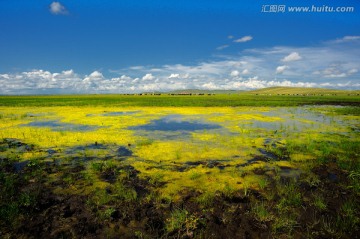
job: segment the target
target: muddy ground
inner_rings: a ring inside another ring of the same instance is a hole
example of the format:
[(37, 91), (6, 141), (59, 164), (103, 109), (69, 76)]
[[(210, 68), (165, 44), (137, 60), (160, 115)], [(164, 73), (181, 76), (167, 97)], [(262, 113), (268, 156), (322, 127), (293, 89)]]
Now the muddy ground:
[[(0, 158), (0, 238), (359, 238), (359, 206), (360, 200), (356, 191), (350, 187), (352, 178), (347, 171), (340, 168), (336, 162), (336, 158), (325, 163), (316, 165), (308, 172), (302, 172), (298, 178), (280, 177), (276, 171), (268, 172), (257, 169), (254, 173), (267, 175), (269, 183), (262, 189), (256, 190), (220, 192), (209, 196), (193, 190), (183, 189), (178, 200), (165, 200), (156, 194), (156, 188), (163, 186), (140, 178), (139, 173), (132, 167), (126, 166), (100, 171), (97, 177), (115, 186), (84, 193), (56, 193), (56, 188), (72, 190), (78, 182), (85, 180), (85, 168), (83, 164), (64, 165), (46, 160), (32, 160), (21, 163), (20, 152), (38, 150), (35, 145), (27, 145), (15, 139), (5, 139), (0, 144), (1, 152), (14, 152)], [(116, 184), (121, 177), (121, 194)], [(59, 172), (59, 177), (55, 179), (48, 177)]]

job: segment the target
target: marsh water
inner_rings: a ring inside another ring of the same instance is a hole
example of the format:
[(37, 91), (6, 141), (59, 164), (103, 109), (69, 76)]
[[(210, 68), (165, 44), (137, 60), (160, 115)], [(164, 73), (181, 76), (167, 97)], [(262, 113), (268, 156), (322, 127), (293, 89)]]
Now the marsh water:
[[(2, 195), (0, 204), (1, 230), (17, 220), (20, 229), (10, 229), (9, 233), (23, 239), (37, 234), (39, 238), (66, 237), (117, 238), (121, 235), (125, 238), (170, 238), (175, 237), (192, 238), (196, 235), (218, 238), (233, 238), (234, 230), (239, 230), (239, 237), (266, 238), (284, 233), (285, 238), (297, 231), (300, 239), (304, 237), (304, 231), (314, 232), (314, 226), (323, 238), (333, 237), (328, 232), (329, 225), (341, 233), (336, 235), (357, 235), (353, 228), (353, 222), (357, 222), (356, 213), (348, 213), (359, 204), (356, 198), (359, 194), (358, 171), (360, 136), (360, 118), (357, 108), (332, 106), (272, 107), (126, 107), (82, 106), (24, 107), (0, 107), (0, 174)], [(259, 226), (254, 230), (254, 222)]]
[(161, 181), (165, 185), (160, 189), (164, 195), (173, 195), (185, 188), (199, 187), (203, 190), (220, 191), (226, 184), (239, 189), (246, 184), (254, 185), (265, 175), (273, 175), (277, 173), (282, 177), (298, 177), (301, 172), (301, 162), (312, 160), (317, 157), (330, 147), (337, 144), (343, 138), (356, 140), (359, 135), (359, 116), (335, 114), (336, 106), (305, 106), (303, 107), (271, 107), (197, 108), (183, 107), (179, 108), (163, 107), (106, 108), (102, 107), (88, 108), (55, 107), (51, 108), (16, 108), (17, 113), (28, 116), (16, 118), (12, 111), (12, 118), (6, 119), (7, 107), (0, 110), (5, 117), (5, 121), (0, 127), (2, 138), (13, 138), (36, 147), (37, 152), (20, 151), (26, 156), (23, 163), (18, 163), (14, 166), (21, 171), (33, 157), (42, 157), (48, 161), (55, 161), (60, 164), (71, 165), (81, 162), (88, 164), (104, 160), (117, 164), (121, 163), (133, 167), (144, 178)]

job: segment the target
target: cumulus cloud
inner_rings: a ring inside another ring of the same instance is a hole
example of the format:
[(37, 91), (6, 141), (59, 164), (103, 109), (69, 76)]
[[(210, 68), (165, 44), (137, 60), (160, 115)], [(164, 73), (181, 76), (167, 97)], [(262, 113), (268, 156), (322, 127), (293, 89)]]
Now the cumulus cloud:
[(176, 79), (180, 78), (180, 74), (176, 74), (172, 73), (168, 78), (169, 79)]
[(351, 69), (348, 71), (348, 75), (350, 75), (354, 74), (358, 72), (358, 69)]
[(102, 73), (98, 71), (95, 71), (93, 72), (88, 76), (94, 79), (100, 79), (104, 78), (104, 77)]
[(125, 81), (129, 81), (133, 79), (132, 78), (126, 75), (121, 75), (120, 79)]
[(283, 62), (288, 62), (297, 61), (303, 58), (299, 55), (299, 53), (297, 52), (293, 52), (291, 53), (282, 59)]
[(234, 42), (238, 43), (242, 43), (247, 42), (252, 40), (254, 38), (251, 36), (244, 36), (244, 37), (234, 40)]
[(247, 75), (251, 72), (247, 69), (244, 69), (242, 72), (243, 75)]
[(353, 69), (345, 70), (344, 70), (342, 65), (340, 64), (334, 64), (330, 66), (329, 67), (322, 70), (316, 71), (313, 73), (316, 75), (321, 75), (326, 78), (343, 78), (348, 77), (358, 72), (358, 70), (354, 68)]
[[(278, 46), (244, 50), (237, 55), (223, 56), (210, 60), (187, 65), (179, 64), (152, 66), (136, 66), (108, 72), (115, 75), (108, 77), (105, 72), (95, 71), (85, 75), (78, 74), (73, 70), (67, 70), (56, 72), (40, 69), (14, 73), (0, 72), (0, 94), (85, 93), (134, 93), (148, 91), (165, 91), (179, 89), (219, 89), (228, 90), (233, 89), (238, 90), (255, 89), (274, 86), (328, 87), (332, 88), (353, 89), (360, 89), (359, 79), (360, 49), (350, 44), (343, 43), (335, 46), (326, 42), (320, 45), (305, 47)], [(273, 59), (286, 59), (291, 61), (280, 63)], [(303, 56), (307, 61), (293, 60)]]
[[(236, 90), (249, 90), (262, 88), (278, 86), (297, 87), (313, 87), (320, 86), (315, 83), (311, 82), (292, 82), (288, 80), (280, 80), (282, 81), (274, 80), (269, 81), (262, 79), (261, 79), (257, 76), (253, 76), (255, 77), (250, 77), (246, 79), (241, 78), (235, 81), (229, 81), (224, 84), (221, 84), (213, 82), (206, 83), (201, 86), (201, 89), (208, 89), (212, 90), (214, 89), (231, 90), (229, 89)], [(333, 84), (330, 85), (333, 86)]]
[(63, 71), (58, 73), (51, 73), (50, 71), (40, 70), (35, 70), (30, 71), (12, 74), (8, 74), (0, 75), (0, 84), (3, 86), (0, 90), (0, 94), (30, 94), (37, 93), (35, 94), (44, 93), (75, 93), (80, 92), (79, 89), (81, 89), (82, 79), (72, 70)]
[(68, 12), (64, 5), (63, 5), (59, 2), (52, 2), (49, 7), (50, 12), (55, 15), (64, 15), (68, 14)]
[(284, 73), (285, 70), (289, 68), (288, 66), (284, 65), (280, 66), (279, 65), (276, 69), (276, 74), (280, 74)]
[(240, 72), (236, 70), (232, 71), (230, 74), (230, 76), (235, 77), (239, 76), (240, 74)]
[[(105, 78), (102, 73), (98, 71), (94, 71), (89, 75), (84, 78), (82, 82), (82, 87), (84, 87), (84, 90), (88, 91), (92, 91), (92, 89), (102, 89), (103, 85), (104, 85), (102, 81), (105, 79)], [(96, 91), (95, 91), (96, 93), (98, 92)]]
[(218, 89), (220, 87), (218, 86), (212, 82), (208, 82), (210, 83), (204, 83), (202, 86), (203, 89), (212, 90)]
[(148, 73), (142, 77), (142, 80), (153, 80), (155, 77), (150, 73)]

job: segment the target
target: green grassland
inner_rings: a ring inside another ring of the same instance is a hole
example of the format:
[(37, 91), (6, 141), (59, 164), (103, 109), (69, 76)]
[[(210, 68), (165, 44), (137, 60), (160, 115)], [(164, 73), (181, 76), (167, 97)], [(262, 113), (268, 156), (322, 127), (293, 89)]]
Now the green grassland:
[(156, 95), (92, 95), (0, 96), (0, 238), (357, 238), (360, 232), (360, 98), (355, 91), (341, 91), (301, 88), (271, 88), (249, 92), (240, 92), (229, 94), (197, 91), (192, 93), (203, 95), (170, 95), (175, 93)]
[(312, 105), (324, 105), (328, 104), (335, 105), (360, 105), (360, 100), (359, 91), (341, 91), (307, 88), (282, 88), (270, 88), (261, 90), (237, 93), (238, 94), (215, 94), (210, 91), (210, 93), (202, 93), (205, 95), (170, 95), (173, 93), (164, 93), (160, 95), (143, 94), (141, 95), (66, 95), (32, 96), (0, 96), (0, 106), (104, 106), (108, 105), (125, 107), (130, 106), (150, 106), (154, 107), (158, 106), (162, 107), (166, 106), (185, 107), (218, 107), (229, 106), (233, 107), (240, 106), (289, 106)]

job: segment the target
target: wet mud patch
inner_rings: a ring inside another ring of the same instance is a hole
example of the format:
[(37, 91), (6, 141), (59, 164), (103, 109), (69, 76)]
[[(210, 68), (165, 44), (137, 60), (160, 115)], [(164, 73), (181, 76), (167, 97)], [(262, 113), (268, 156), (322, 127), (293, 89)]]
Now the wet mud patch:
[(126, 147), (122, 146), (121, 146), (117, 149), (116, 153), (117, 151), (117, 156), (122, 157), (128, 157), (133, 155), (133, 152)]
[(57, 120), (54, 120), (50, 121), (34, 121), (27, 124), (23, 124), (20, 126), (27, 127), (32, 127), (49, 128), (54, 131), (78, 131), (82, 132), (89, 131), (94, 131), (100, 128), (99, 126), (94, 126), (77, 124), (65, 123), (61, 122)]
[[(184, 214), (184, 224), (172, 231), (169, 231), (166, 235), (167, 238), (196, 238), (196, 235), (200, 235), (204, 238), (271, 238), (268, 225), (265, 227), (259, 225), (259, 224), (250, 212), (251, 208), (251, 202), (256, 197), (252, 194), (246, 195), (240, 192), (236, 192), (232, 195), (226, 195), (220, 192), (215, 193), (209, 197), (197, 191), (189, 190), (185, 190), (180, 193), (182, 200), (176, 203), (170, 205), (169, 209), (173, 214), (178, 215), (180, 212)], [(175, 220), (175, 217), (168, 217), (167, 221)], [(186, 223), (185, 222), (190, 222), (191, 226)]]
[(270, 161), (286, 161), (290, 160), (290, 156), (288, 151), (285, 145), (277, 140), (276, 140), (268, 138), (264, 140), (264, 145), (263, 143), (264, 148), (260, 148), (258, 149), (261, 154)]
[(4, 138), (0, 144), (0, 154), (0, 162), (6, 167), (9, 172), (20, 173), (25, 170), (27, 166), (31, 166), (35, 163), (33, 163), (29, 160), (23, 160), (20, 156), (24, 153), (35, 151), (39, 151), (34, 145), (30, 145), (23, 142), (17, 139), (11, 138)]
[(276, 140), (270, 138), (266, 138), (264, 141), (263, 148), (258, 148), (258, 150), (260, 154), (252, 155), (254, 157), (246, 161), (245, 163), (236, 165), (236, 167), (244, 167), (262, 162), (281, 161), (286, 161), (290, 160), (290, 157), (288, 152), (285, 146), (280, 142)]
[(72, 147), (69, 148), (64, 151), (69, 154), (75, 153), (79, 151), (92, 150), (105, 150), (109, 148), (107, 145), (101, 144), (96, 142), (92, 144), (83, 145)]
[(128, 148), (130, 147), (116, 145), (114, 144), (101, 144), (96, 142), (92, 144), (91, 144), (76, 146), (68, 148), (64, 150), (65, 154), (73, 157), (73, 159), (81, 160), (86, 161), (100, 159), (106, 159), (104, 160), (113, 159), (125, 159), (133, 155), (133, 152)]
[(248, 160), (247, 161), (247, 162), (241, 164), (237, 164), (236, 166), (237, 168), (241, 167), (245, 167), (250, 165), (257, 164), (261, 162), (268, 162), (269, 160), (268, 158), (263, 155), (255, 155), (252, 159)]
[(15, 172), (19, 173), (20, 172), (28, 165), (30, 161), (26, 160), (28, 161), (16, 162), (14, 162), (13, 165)]
[(86, 197), (77, 195), (67, 196), (53, 195), (44, 193), (38, 207), (37, 217), (32, 217), (31, 220), (19, 229), (18, 235), (27, 236), (33, 236), (41, 238), (54, 238), (83, 237), (94, 238), (100, 234), (99, 231), (102, 227), (101, 223), (97, 221), (95, 214), (85, 206)]
[[(127, 178), (134, 180), (140, 172), (136, 170), (133, 166), (129, 165), (115, 165), (111, 167), (104, 167), (104, 168), (100, 170), (100, 179), (102, 179), (104, 181), (111, 183), (115, 183), (118, 178), (120, 175), (125, 173)], [(98, 165), (99, 163), (101, 167), (102, 162), (98, 163), (97, 163)]]
[(223, 163), (231, 161), (229, 160), (209, 160), (207, 161), (188, 161), (181, 165), (177, 165), (173, 167), (172, 171), (184, 172), (196, 167), (201, 166), (205, 168), (212, 168), (216, 167), (222, 170), (229, 166), (231, 166)]
[(0, 152), (4, 152), (10, 149), (16, 150), (14, 151), (18, 153), (19, 153), (31, 151), (35, 149), (35, 146), (24, 143), (21, 141), (17, 139), (13, 138), (4, 138), (2, 142), (0, 144)]
[(280, 175), (280, 179), (284, 181), (295, 180), (299, 179), (302, 172), (300, 169), (292, 168), (293, 167), (279, 166), (280, 169), (278, 173)]
[[(275, 220), (296, 211), (298, 220), (296, 226), (290, 229), (293, 236), (302, 239), (311, 222), (312, 230), (321, 239), (322, 232), (319, 224), (315, 224), (318, 215), (335, 218), (342, 213), (341, 208), (351, 197), (351, 190), (339, 184), (348, 178), (346, 172), (330, 165), (316, 167), (313, 172), (322, 180), (316, 189), (299, 186), (293, 186), (297, 191), (288, 195), (301, 193), (302, 197), (298, 208), (291, 205), (292, 201), (286, 201), (285, 205), (290, 211), (278, 212), (279, 205), (285, 204), (282, 200), (285, 196), (277, 191), (279, 186), (286, 185), (292, 181), (279, 181), (280, 185), (274, 185), (275, 179), (261, 192), (250, 189), (246, 192), (239, 190), (206, 193), (187, 189), (179, 192), (180, 200), (176, 201), (161, 199), (148, 195), (154, 195), (161, 185), (152, 184), (149, 179), (141, 179), (137, 170), (130, 165), (118, 164), (116, 168), (116, 179), (112, 179), (113, 173), (98, 174), (106, 181), (111, 183), (104, 189), (98, 188), (86, 195), (72, 194), (53, 194), (53, 188), (42, 184), (47, 178), (32, 180), (21, 180), (14, 193), (40, 190), (33, 206), (20, 206), (24, 213), (19, 216), (16, 227), (12, 228), (8, 225), (1, 224), (1, 236), (17, 238), (116, 238), (120, 235), (125, 238), (136, 238), (140, 235), (149, 238), (196, 238), (197, 234), (205, 238), (262, 238), (283, 237), (287, 236), (288, 231), (281, 231), (274, 234), (274, 229)], [(70, 190), (83, 179), (80, 175), (86, 168), (79, 164), (77, 167), (60, 169), (65, 171), (59, 181), (65, 181), (61, 186)], [(315, 193), (320, 193), (326, 202), (327, 209), (320, 212), (311, 204)], [(225, 163), (226, 161), (214, 160), (208, 162), (204, 161), (186, 162), (191, 167), (204, 167), (211, 164), (215, 167)], [(270, 215), (268, 219), (261, 220), (257, 215), (259, 205), (264, 211)], [(36, 168), (30, 168), (22, 174), (15, 174), (21, 177), (31, 175)], [(349, 238), (356, 238), (358, 230), (348, 231)], [(266, 201), (265, 192), (274, 195), (272, 201)], [(278, 173), (286, 172), (293, 169), (287, 167), (280, 167)], [(333, 183), (331, 175), (336, 175), (337, 181)], [(42, 165), (59, 170), (55, 165)], [(44, 168), (38, 168), (38, 172), (44, 172)], [(127, 174), (120, 180), (120, 174)], [(328, 238), (332, 236), (327, 234), (322, 238)], [(171, 227), (172, 223), (176, 223), (177, 227)], [(65, 183), (70, 179), (72, 183)]]
[(266, 150), (267, 149), (260, 148), (259, 151), (265, 159), (265, 161), (278, 160), (278, 157), (273, 153)]

